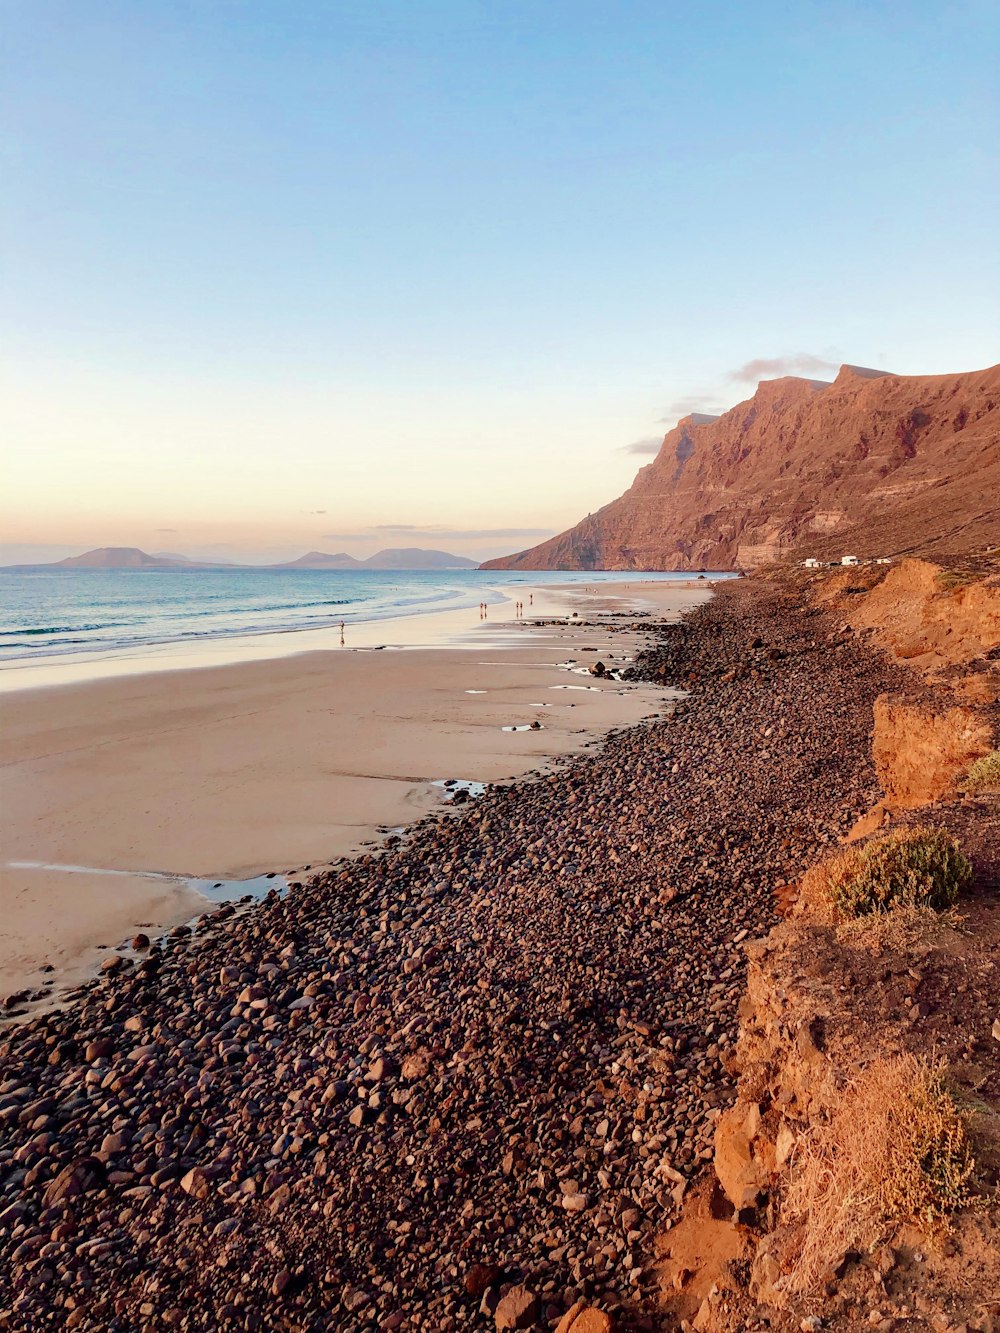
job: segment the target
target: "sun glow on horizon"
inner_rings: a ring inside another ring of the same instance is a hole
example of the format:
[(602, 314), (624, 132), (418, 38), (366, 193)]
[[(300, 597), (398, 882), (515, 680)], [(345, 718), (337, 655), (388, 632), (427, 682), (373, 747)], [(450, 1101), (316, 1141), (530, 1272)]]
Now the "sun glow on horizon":
[[(804, 6), (682, 10), (642, 0), (623, 14), (560, 0), (542, 8), (517, 0), (499, 12), (445, 0), (430, 6), (266, 5), (183, 7), (161, 0), (134, 7), (39, 0), (6, 16), (7, 142), (1, 325), (7, 351), (0, 416), (5, 455), (0, 554), (117, 545), (264, 560), (315, 549), (371, 553), (388, 527), (476, 559), (510, 552), (572, 525), (622, 492), (680, 414), (723, 411), (753, 391), (752, 375), (788, 368), (823, 378), (843, 360), (919, 375), (973, 369), (995, 361), (998, 268), (990, 220), (1000, 209), (993, 157), (993, 10), (979, 0), (946, 13), (926, 2), (909, 6), (905, 25), (876, 8)], [(899, 206), (921, 179), (935, 181), (918, 209)]]

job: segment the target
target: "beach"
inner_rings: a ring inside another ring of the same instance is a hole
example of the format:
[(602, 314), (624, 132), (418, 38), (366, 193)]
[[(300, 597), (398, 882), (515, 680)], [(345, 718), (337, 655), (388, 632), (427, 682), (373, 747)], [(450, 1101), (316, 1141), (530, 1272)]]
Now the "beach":
[(774, 923), (774, 894), (846, 833), (880, 791), (870, 754), (871, 703), (892, 677), (861, 644), (843, 645), (832, 616), (815, 615), (750, 579), (722, 587), (686, 624), (650, 628), (636, 671), (650, 686), (686, 691), (672, 709), (548, 766), (541, 779), (497, 784), (452, 813), (433, 809), (403, 838), (361, 851), (242, 912), (223, 904), (134, 954), (118, 954), (70, 1008), (29, 1015), (0, 1034), (0, 1119), (8, 1135), (0, 1207), (10, 1229), (0, 1240), (10, 1328), (340, 1329), (351, 1331), (509, 1327), (499, 1303), (522, 1303), (534, 1327), (551, 1329), (581, 1299), (601, 1306), (623, 1331), (660, 1328), (657, 1237), (679, 1220), (687, 1190), (711, 1157), (716, 1120), (733, 1093), (728, 1068), (747, 963), (742, 946)]
[(449, 778), (494, 784), (543, 770), (554, 756), (579, 753), (613, 727), (631, 725), (668, 707), (675, 691), (586, 674), (597, 659), (612, 669), (634, 656), (646, 635), (623, 627), (623, 611), (674, 617), (712, 595), (709, 586), (636, 581), (583, 591), (578, 585), (521, 591), (525, 617), (516, 620), (513, 601), (492, 607), (485, 622), (472, 609), (351, 627), (344, 649), (332, 631), (264, 636), (246, 645), (231, 643), (101, 664), (89, 680), (55, 662), (30, 676), (55, 683), (4, 693), (0, 777), (3, 935), (0, 941), (0, 993), (42, 989), (53, 998), (93, 973), (112, 949), (140, 931), (151, 937), (199, 914), (210, 904), (190, 881), (242, 881), (267, 874), (300, 877), (443, 805)]

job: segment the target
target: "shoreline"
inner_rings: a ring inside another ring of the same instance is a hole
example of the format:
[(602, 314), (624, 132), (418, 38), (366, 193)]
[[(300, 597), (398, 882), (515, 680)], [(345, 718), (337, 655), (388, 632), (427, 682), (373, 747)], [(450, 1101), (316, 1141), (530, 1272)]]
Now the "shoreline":
[[(536, 591), (532, 615), (480, 623), (463, 611), (460, 645), (393, 652), (311, 650), (264, 660), (131, 675), (22, 691), (7, 697), (0, 780), (4, 851), (0, 890), (6, 925), (0, 952), (0, 994), (42, 993), (45, 1006), (93, 974), (120, 944), (140, 931), (151, 938), (194, 918), (212, 906), (190, 881), (231, 881), (236, 896), (249, 878), (277, 872), (292, 878), (358, 852), (390, 828), (406, 826), (443, 804), (442, 781), (504, 782), (544, 770), (554, 758), (581, 752), (613, 727), (635, 724), (669, 697), (663, 689), (577, 675), (599, 657), (613, 668), (645, 642), (646, 630), (624, 631), (618, 611), (676, 610), (709, 598), (712, 588), (655, 581), (636, 591), (616, 582), (591, 595), (578, 585)], [(572, 625), (573, 612), (598, 623)]]
[[(817, 639), (835, 638), (829, 617), (802, 619), (760, 588), (736, 588), (654, 645), (641, 664), (651, 677), (691, 688), (673, 718), (619, 732), (542, 780), (489, 791), (456, 819), (425, 818), (402, 846), (347, 862), (238, 918), (222, 910), (86, 991), (75, 1009), (32, 1020), (0, 1037), (13, 1162), (0, 1176), (0, 1205), (17, 1204), (9, 1236), (0, 1236), (16, 1317), (57, 1328), (73, 1298), (73, 1327), (97, 1331), (112, 1317), (184, 1326), (251, 1328), (263, 1309), (275, 1331), (326, 1322), (347, 1330), (469, 1327), (514, 1283), (538, 1297), (540, 1326), (551, 1326), (578, 1300), (597, 1302), (631, 1330), (658, 1327), (657, 1235), (679, 1217), (686, 1189), (710, 1155), (715, 1123), (732, 1090), (724, 1061), (734, 1042), (745, 964), (740, 944), (773, 922), (773, 891), (844, 834), (878, 789), (868, 747), (871, 705), (885, 675), (863, 648), (814, 654)], [(43, 1097), (49, 1134), (40, 1153), (30, 1108)], [(54, 1222), (71, 1212), (75, 1229), (49, 1242)], [(78, 1097), (83, 1079), (100, 1088), (93, 1106)], [(180, 1099), (196, 1118), (175, 1115)]]
[(11, 693), (177, 670), (192, 670), (257, 661), (271, 661), (317, 651), (476, 647), (484, 629), (517, 622), (511, 613), (514, 601), (533, 594), (537, 602), (523, 619), (563, 614), (567, 600), (577, 597), (581, 606), (597, 598), (597, 604), (639, 598), (652, 607), (658, 606), (658, 588), (673, 591), (691, 588), (708, 589), (732, 576), (722, 572), (714, 577), (673, 574), (656, 577), (606, 578), (589, 588), (581, 581), (568, 583), (520, 583), (483, 587), (483, 594), (489, 594), (487, 624), (477, 623), (474, 605), (395, 613), (346, 621), (343, 635), (336, 620), (320, 627), (261, 629), (247, 633), (210, 635), (40, 656), (0, 661), (0, 702)]

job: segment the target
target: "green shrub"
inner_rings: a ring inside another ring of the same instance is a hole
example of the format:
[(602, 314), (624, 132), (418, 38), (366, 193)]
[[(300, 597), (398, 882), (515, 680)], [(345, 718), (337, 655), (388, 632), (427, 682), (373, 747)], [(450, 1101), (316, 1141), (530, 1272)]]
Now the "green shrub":
[(970, 763), (960, 785), (964, 791), (969, 792), (1000, 789), (1000, 750), (994, 750)]
[(976, 573), (963, 570), (942, 570), (937, 576), (937, 582), (940, 589), (946, 592), (951, 592), (967, 586), (976, 581)]
[(951, 906), (971, 877), (971, 865), (951, 836), (944, 829), (918, 827), (893, 830), (840, 857), (831, 867), (829, 877), (830, 895), (836, 907), (849, 918), (876, 912), (885, 912), (897, 905), (943, 909)]

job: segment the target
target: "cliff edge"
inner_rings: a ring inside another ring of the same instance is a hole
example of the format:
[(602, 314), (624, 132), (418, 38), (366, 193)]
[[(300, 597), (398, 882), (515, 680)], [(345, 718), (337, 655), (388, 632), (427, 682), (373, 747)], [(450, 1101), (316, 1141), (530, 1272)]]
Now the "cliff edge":
[(953, 375), (908, 377), (843, 366), (832, 384), (792, 377), (761, 382), (754, 396), (717, 418), (686, 416), (666, 435), (655, 461), (641, 469), (629, 491), (569, 530), (529, 550), (485, 563), (484, 568), (557, 569), (720, 569), (761, 565), (793, 551), (833, 559), (846, 552), (863, 556), (959, 554), (1000, 539), (1000, 367)]
[(1000, 676), (997, 671), (1000, 564), (994, 555), (941, 567), (910, 559), (889, 573), (870, 567), (867, 588), (831, 575), (796, 574), (806, 624), (824, 607), (838, 623), (845, 642), (880, 650), (899, 669), (892, 689), (875, 698), (871, 752), (883, 797), (842, 842), (795, 883), (776, 887), (776, 902), (785, 920), (764, 937), (745, 943), (748, 968), (737, 1042), (725, 1065), (737, 1078), (736, 1099), (716, 1118), (713, 1170), (690, 1192), (679, 1224), (667, 1224), (660, 1237), (662, 1307), (668, 1326), (714, 1333), (766, 1327), (778, 1333), (817, 1329), (991, 1333), (998, 1327), (1000, 1280), (1000, 780)]

